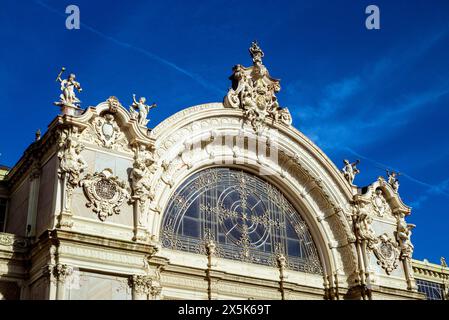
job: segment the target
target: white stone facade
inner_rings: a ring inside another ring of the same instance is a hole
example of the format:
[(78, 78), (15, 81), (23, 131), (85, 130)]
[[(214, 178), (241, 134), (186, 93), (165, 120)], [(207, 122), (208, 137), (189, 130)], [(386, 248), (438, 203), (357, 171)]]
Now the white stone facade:
[[(2, 193), (9, 195), (9, 207), (5, 233), (0, 233), (0, 294), (7, 298), (34, 299), (423, 299), (424, 295), (417, 291), (412, 264), (411, 226), (404, 222), (411, 210), (404, 204), (391, 184), (381, 178), (366, 188), (359, 188), (346, 180), (343, 174), (320, 149), (292, 125), (289, 111), (279, 107), (274, 95), (280, 88), (278, 81), (270, 77), (262, 63), (258, 47), (251, 51), (254, 64), (251, 68), (236, 67), (234, 71), (234, 85), (223, 103), (212, 103), (191, 107), (178, 112), (150, 130), (136, 113), (131, 113), (114, 97), (84, 111), (65, 112), (54, 120), (40, 140), (34, 142), (2, 183)], [(322, 275), (296, 271), (283, 265), (269, 266), (215, 256), (209, 247), (203, 254), (169, 249), (160, 242), (165, 211), (177, 189), (192, 175), (203, 170), (217, 167), (235, 168), (259, 176), (282, 192), (304, 221), (313, 239), (322, 267)]]

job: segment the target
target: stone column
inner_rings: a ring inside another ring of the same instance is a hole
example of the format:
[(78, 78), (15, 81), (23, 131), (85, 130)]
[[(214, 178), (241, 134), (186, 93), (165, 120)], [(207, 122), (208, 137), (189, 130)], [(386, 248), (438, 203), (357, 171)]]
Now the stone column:
[(134, 204), (133, 206), (134, 222), (134, 241), (141, 242), (147, 242), (151, 239), (147, 230), (148, 228), (147, 224), (148, 212), (147, 208), (145, 207), (146, 203), (146, 198), (141, 198), (144, 196), (132, 196)]
[(73, 191), (73, 187), (68, 183), (67, 173), (63, 173), (61, 180), (60, 178), (61, 184), (61, 211), (59, 217), (58, 223), (58, 227), (62, 229), (69, 229), (73, 226), (73, 222), (72, 217), (70, 206), (71, 206), (71, 199)]
[(52, 265), (46, 265), (46, 266), (42, 268), (42, 274), (44, 278), (47, 278), (48, 282), (47, 290), (46, 292), (46, 296), (48, 300), (55, 300), (56, 298), (56, 290), (57, 292), (56, 285), (56, 279), (53, 272), (54, 266)]
[(73, 274), (73, 267), (63, 264), (59, 263), (55, 265), (48, 265), (43, 268), (43, 276), (48, 278), (49, 282), (47, 296), (49, 300), (63, 300), (65, 297), (65, 292), (66, 282), (67, 278)]
[(71, 276), (73, 273), (73, 268), (67, 265), (58, 263), (54, 268), (53, 271), (54, 274), (56, 279), (56, 300), (64, 300), (65, 296), (65, 292), (66, 282), (67, 278)]
[(35, 164), (33, 169), (30, 175), (30, 185), (29, 192), (28, 209), (26, 229), (26, 234), (29, 238), (35, 236), (36, 228), (37, 213), (39, 192), (40, 180), (40, 174), (41, 172), (38, 164)]
[(132, 296), (133, 300), (149, 300), (149, 295), (153, 293), (151, 292), (152, 286), (152, 279), (150, 276), (146, 275), (132, 275), (130, 278), (130, 285), (132, 288)]

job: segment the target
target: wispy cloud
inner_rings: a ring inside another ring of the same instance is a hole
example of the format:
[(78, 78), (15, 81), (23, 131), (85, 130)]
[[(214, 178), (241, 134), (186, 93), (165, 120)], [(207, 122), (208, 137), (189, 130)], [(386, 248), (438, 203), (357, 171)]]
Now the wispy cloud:
[[(404, 80), (403, 71), (408, 70), (430, 49), (449, 34), (449, 26), (425, 38), (412, 49), (406, 50), (401, 45), (392, 49), (375, 63), (370, 63), (365, 67), (360, 69), (359, 74), (348, 76), (328, 84), (323, 90), (317, 94), (320, 98), (313, 102), (305, 101), (303, 105), (296, 107), (292, 104), (293, 115), (301, 125), (301, 129), (323, 148), (342, 148), (346, 146), (356, 147), (362, 144), (366, 145), (381, 140), (399, 127), (405, 125), (413, 118), (414, 112), (429, 106), (445, 96), (449, 93), (449, 82), (441, 83), (431, 88), (424, 89), (420, 92), (414, 91), (407, 95), (397, 97), (395, 101), (385, 103), (379, 99), (387, 87), (391, 87), (400, 83), (401, 87)], [(287, 85), (287, 96), (294, 100), (301, 96), (298, 84)]]
[[(82, 28), (91, 32), (104, 39), (124, 48), (133, 50), (142, 54), (147, 57), (180, 73), (190, 78), (198, 83), (205, 88), (221, 95), (223, 92), (223, 90), (215, 86), (208, 81), (204, 79), (199, 75), (189, 71), (181, 67), (170, 61), (159, 56), (154, 53), (142, 48), (110, 36), (106, 34), (94, 27), (85, 23), (81, 22), (80, 24)], [(66, 15), (58, 10), (50, 6), (44, 2), (39, 0), (34, 0), (34, 2), (47, 10), (60, 16), (66, 17)]]
[(411, 206), (415, 208), (420, 208), (424, 202), (425, 202), (430, 199), (435, 195), (443, 194), (444, 195), (449, 196), (449, 179), (447, 179), (436, 185), (428, 189), (422, 194), (413, 201), (411, 202)]
[(420, 208), (422, 204), (434, 195), (441, 195), (449, 197), (449, 179), (444, 180), (437, 184), (430, 184), (414, 177), (401, 170), (400, 168), (396, 168), (380, 162), (369, 157), (362, 155), (354, 150), (346, 146), (345, 150), (350, 153), (356, 157), (367, 161), (372, 163), (376, 168), (383, 170), (387, 169), (397, 171), (395, 172), (400, 172), (401, 177), (403, 177), (412, 182), (424, 187), (427, 190), (411, 202), (411, 206), (416, 208)]

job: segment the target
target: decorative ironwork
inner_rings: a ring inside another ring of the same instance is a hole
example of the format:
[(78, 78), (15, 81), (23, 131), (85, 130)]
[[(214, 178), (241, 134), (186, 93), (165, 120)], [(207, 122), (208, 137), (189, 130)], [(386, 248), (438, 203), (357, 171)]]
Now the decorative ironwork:
[(216, 255), (224, 258), (277, 267), (277, 258), (281, 253), (286, 259), (286, 266), (290, 269), (310, 273), (322, 274), (322, 268), (315, 245), (305, 222), (291, 204), (278, 189), (261, 179), (245, 172), (228, 168), (211, 168), (195, 174), (185, 181), (173, 196), (165, 213), (161, 237), (163, 246), (168, 248), (196, 253), (204, 255), (204, 243), (212, 238), (217, 246)]
[(418, 287), (418, 291), (426, 294), (426, 298), (429, 300), (443, 300), (445, 299), (444, 294), (444, 287), (442, 284), (434, 282), (418, 279), (417, 278), (416, 283)]

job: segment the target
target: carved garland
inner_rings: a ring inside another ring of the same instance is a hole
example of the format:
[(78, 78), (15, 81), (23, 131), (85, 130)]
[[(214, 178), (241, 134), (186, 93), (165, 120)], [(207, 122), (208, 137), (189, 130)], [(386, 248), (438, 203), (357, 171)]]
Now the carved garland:
[(104, 169), (101, 173), (87, 174), (80, 184), (83, 188), (85, 195), (89, 201), (85, 204), (88, 208), (93, 206), (93, 211), (98, 214), (99, 220), (104, 221), (109, 216), (120, 213), (120, 207), (124, 201), (130, 198), (130, 194), (126, 187), (126, 183), (119, 180), (117, 176), (112, 176), (112, 169)]

